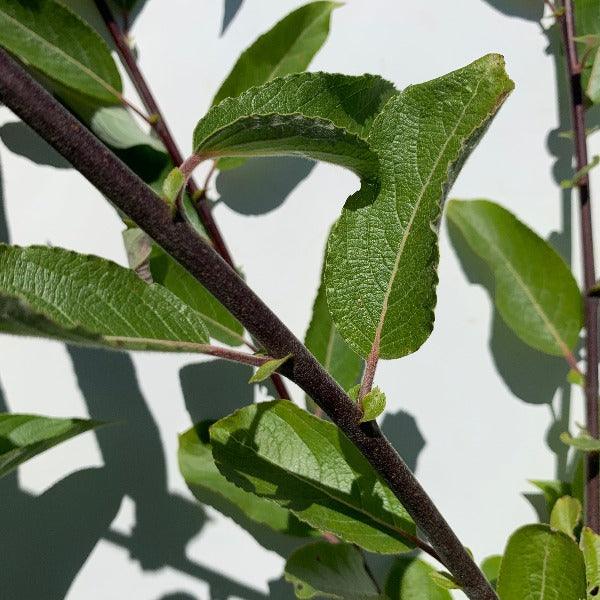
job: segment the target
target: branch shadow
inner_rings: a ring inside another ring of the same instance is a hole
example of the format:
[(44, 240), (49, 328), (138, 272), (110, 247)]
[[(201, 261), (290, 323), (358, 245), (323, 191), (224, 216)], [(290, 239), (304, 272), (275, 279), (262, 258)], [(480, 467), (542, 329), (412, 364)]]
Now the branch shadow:
[[(223, 203), (235, 212), (245, 215), (258, 215), (265, 214), (279, 207), (300, 182), (310, 174), (316, 163), (309, 160), (297, 157), (268, 157), (250, 159), (237, 168), (220, 172), (216, 180), (216, 186), (220, 196), (219, 202)], [(265, 181), (270, 182), (266, 187)]]
[(220, 34), (221, 38), (225, 33), (231, 23), (241, 8), (244, 0), (224, 0), (224, 4), (222, 25)]
[(500, 12), (508, 16), (512, 16), (528, 20), (539, 21), (543, 15), (544, 9), (544, 4), (542, 0), (486, 0), (486, 2)]

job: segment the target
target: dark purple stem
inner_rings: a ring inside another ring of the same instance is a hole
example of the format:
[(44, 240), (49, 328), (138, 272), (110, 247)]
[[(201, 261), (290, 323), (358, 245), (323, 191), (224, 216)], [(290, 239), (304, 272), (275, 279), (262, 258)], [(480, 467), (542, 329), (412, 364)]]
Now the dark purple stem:
[[(586, 408), (586, 427), (590, 435), (595, 438), (599, 438), (598, 359), (598, 299), (590, 296), (589, 292), (596, 283), (590, 185), (587, 173), (575, 183), (579, 193), (581, 241), (583, 266), (586, 340), (586, 363), (585, 386)], [(581, 65), (578, 59), (575, 37), (575, 24), (572, 0), (564, 0), (562, 13), (556, 15), (561, 27), (571, 96), (571, 107), (577, 172), (588, 164), (587, 138), (586, 134), (584, 94), (581, 79)], [(596, 453), (586, 453), (586, 487), (585, 491), (586, 517), (586, 524), (596, 532), (600, 532), (600, 455)]]
[(277, 358), (291, 354), (292, 358), (281, 367), (281, 373), (293, 381), (311, 397), (359, 450), (404, 506), (440, 557), (441, 561), (461, 585), (470, 600), (497, 600), (496, 594), (456, 535), (405, 463), (381, 432), (374, 420), (360, 425), (361, 411), (325, 370), (308, 350), (217, 253), (185, 222), (173, 219), (170, 208), (149, 187), (46, 91), (5, 50), (0, 50), (0, 100), (51, 145), (112, 202), (183, 266), (225, 306), (263, 346), (270, 355)]

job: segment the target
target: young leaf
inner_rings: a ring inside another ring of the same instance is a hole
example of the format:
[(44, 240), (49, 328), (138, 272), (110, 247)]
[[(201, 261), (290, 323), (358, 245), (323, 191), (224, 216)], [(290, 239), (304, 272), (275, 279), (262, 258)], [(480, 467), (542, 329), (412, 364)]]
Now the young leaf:
[[(574, 12), (576, 21), (575, 27), (578, 37), (588, 44), (593, 45), (600, 34), (600, 4), (595, 0), (574, 0)], [(582, 72), (582, 86), (588, 93), (595, 90), (594, 84), (590, 91), (590, 79), (592, 71), (596, 66), (597, 58), (591, 63), (586, 63)], [(594, 97), (589, 96), (594, 103), (598, 100), (594, 93)]]
[(582, 513), (582, 505), (578, 500), (569, 496), (564, 496), (557, 500), (552, 510), (550, 518), (550, 525), (553, 530), (560, 531), (564, 533), (575, 540), (575, 530), (581, 521)]
[[(599, 164), (600, 164), (600, 155), (595, 155), (592, 159), (588, 164), (579, 170), (575, 173), (572, 179), (566, 179), (561, 181), (561, 188), (566, 189), (571, 188), (577, 185), (584, 176), (585, 176)], [(600, 85), (600, 80), (597, 84)], [(598, 76), (600, 79), (600, 72)]]
[(220, 471), (231, 481), (246, 490), (274, 501), (292, 511), (299, 518), (321, 532), (329, 532), (350, 543), (356, 544), (370, 551), (391, 554), (405, 552), (411, 543), (405, 534), (414, 535), (415, 525), (391, 491), (378, 477), (364, 457), (335, 426), (302, 410), (289, 401), (274, 401), (248, 406), (217, 422), (211, 428), (211, 440), (215, 461)]
[(583, 431), (578, 437), (572, 437), (568, 432), (564, 432), (560, 435), (560, 439), (563, 443), (583, 452), (600, 452), (600, 440), (594, 438)]
[(163, 181), (162, 192), (162, 196), (170, 205), (174, 204), (185, 183), (185, 176), (179, 167), (174, 167)]
[(48, 449), (81, 433), (100, 427), (106, 423), (98, 421), (46, 417), (42, 416), (4, 413), (0, 415), (0, 477), (4, 476), (25, 462)]
[(435, 585), (442, 589), (446, 590), (461, 589), (461, 587), (449, 573), (444, 571), (433, 571), (430, 576)]
[(385, 394), (377, 387), (366, 394), (362, 400), (363, 415), (360, 422), (366, 422), (374, 420), (385, 410), (386, 400)]
[(281, 358), (269, 360), (259, 367), (252, 377), (249, 379), (249, 383), (258, 383), (263, 381), (267, 379), (273, 375), (277, 370), (280, 367), (293, 356), (289, 354)]
[(502, 556), (498, 555), (494, 555), (484, 559), (481, 565), (481, 569), (485, 576), (487, 580), (491, 583), (494, 588), (496, 588), (502, 561)]
[(548, 513), (550, 515), (558, 499), (564, 496), (571, 495), (571, 485), (567, 482), (556, 480), (530, 480), (529, 482), (542, 491), (545, 499)]
[(381, 358), (396, 358), (414, 351), (429, 337), (433, 326), (438, 257), (436, 225), (445, 195), (462, 165), (513, 86), (505, 72), (503, 58), (497, 55), (488, 55), (463, 68), (435, 80), (408, 88), (389, 100), (373, 124), (368, 139), (371, 149), (379, 157), (381, 169), (379, 186), (365, 187), (349, 198), (329, 239), (326, 262), (327, 300), (335, 325), (354, 350), (365, 357), (375, 350)]
[(580, 544), (580, 548), (583, 554), (586, 572), (587, 592), (587, 596), (588, 600), (597, 600), (600, 589), (600, 536), (588, 527), (584, 527), (581, 533)]
[(0, 330), (6, 333), (47, 337), (82, 343), (120, 348), (195, 351), (195, 345), (208, 342), (208, 333), (200, 315), (160, 285), (145, 283), (132, 271), (102, 258), (84, 255), (62, 249), (37, 246), (26, 248), (0, 245)]
[(174, 260), (159, 247), (155, 245), (152, 249), (150, 257), (150, 268), (153, 280), (166, 288), (201, 316), (209, 332), (210, 337), (230, 346), (238, 346), (244, 342), (243, 333), (243, 327), (235, 317), (186, 270)]
[(431, 578), (435, 571), (430, 565), (418, 559), (397, 559), (389, 574), (385, 586), (386, 598), (390, 600), (452, 600), (450, 593), (445, 589), (440, 588)]
[(119, 103), (122, 89), (121, 79), (108, 47), (102, 38), (78, 16), (60, 2), (53, 0), (37, 0), (33, 2), (24, 2), (20, 0), (0, 0), (0, 44), (24, 62), (66, 87), (105, 103)]
[(337, 331), (329, 313), (322, 273), (321, 281), (313, 307), (312, 318), (304, 340), (306, 346), (329, 373), (343, 389), (348, 389), (358, 381), (362, 372), (364, 361), (347, 344)]
[(567, 375), (567, 381), (573, 385), (577, 385), (581, 387), (585, 387), (585, 378), (584, 374), (579, 371), (573, 370), (575, 369), (570, 369)]
[(261, 36), (247, 49), (243, 52), (230, 73), (219, 89), (213, 101), (213, 106), (228, 97), (235, 97), (250, 88), (261, 84), (280, 76), (304, 71), (328, 37), (331, 13), (339, 4), (335, 2), (318, 1), (304, 5), (286, 16), (270, 30)]
[(294, 585), (296, 597), (300, 599), (321, 598), (330, 598), (344, 600), (382, 600), (378, 590), (365, 568), (363, 556), (354, 546), (342, 543), (336, 544), (320, 541), (300, 548), (294, 552), (286, 562), (285, 571), (285, 579)]
[(309, 536), (312, 530), (305, 524), (301, 522), (288, 510), (270, 501), (245, 491), (228, 481), (219, 471), (214, 462), (209, 439), (208, 428), (210, 423), (203, 421), (179, 436), (178, 462), (180, 471), (191, 490), (202, 503), (216, 496), (220, 500), (209, 503), (238, 521), (241, 515), (253, 521), (263, 524), (276, 531), (296, 536)]
[(449, 203), (447, 214), (450, 222), (458, 228), (474, 251), (487, 263), (493, 272), (496, 281), (495, 300), (497, 308), (507, 324), (524, 342), (541, 351), (553, 355), (566, 355), (575, 347), (583, 321), (582, 299), (577, 284), (566, 263), (550, 245), (517, 219), (507, 210), (489, 201), (480, 200), (467, 202), (454, 200)]
[(582, 600), (586, 595), (585, 567), (582, 554), (574, 541), (562, 533), (552, 531), (547, 525), (528, 525), (516, 531), (510, 538), (502, 561), (498, 583), (498, 594), (502, 600), (523, 600), (526, 596), (536, 600)]

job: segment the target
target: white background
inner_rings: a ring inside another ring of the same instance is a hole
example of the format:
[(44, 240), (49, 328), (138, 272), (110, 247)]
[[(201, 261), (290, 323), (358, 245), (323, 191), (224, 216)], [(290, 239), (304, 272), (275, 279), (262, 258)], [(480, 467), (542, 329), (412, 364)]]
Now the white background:
[[(268, 581), (279, 579), (285, 561), (277, 552), (263, 549), (249, 534), (211, 508), (196, 509), (176, 467), (177, 434), (190, 427), (190, 415), (208, 417), (252, 400), (253, 392), (244, 382), (248, 373), (234, 366), (182, 367), (202, 362), (191, 356), (133, 354), (130, 361), (123, 355), (67, 349), (56, 342), (0, 337), (0, 379), (6, 405), (12, 411), (123, 420), (103, 433), (101, 446), (90, 433), (27, 463), (16, 478), (0, 481), (0, 498), (11, 508), (0, 529), (3, 541), (0, 595), (7, 600), (160, 599), (269, 598)], [(383, 425), (410, 463), (416, 462), (418, 476), (466, 545), (480, 558), (501, 551), (512, 529), (537, 517), (522, 493), (534, 491), (526, 479), (552, 479), (562, 467), (555, 455), (557, 435), (567, 428), (569, 397), (562, 384), (566, 371), (560, 360), (540, 356), (520, 343), (495, 315), (480, 264), (467, 278), (443, 223), (435, 331), (423, 348), (411, 357), (381, 364), (376, 381), (388, 394), (388, 412)], [(569, 141), (556, 137), (556, 130), (569, 128), (556, 103), (557, 75), (546, 37), (536, 17), (541, 0), (472, 0), (415, 2), (384, 0), (351, 0), (333, 15), (331, 36), (310, 69), (356, 74), (377, 72), (401, 87), (441, 75), (491, 51), (503, 53), (517, 87), (459, 177), (450, 196), (488, 198), (503, 203), (545, 237), (551, 236), (568, 259), (570, 230), (577, 248), (577, 218), (554, 182), (569, 175)], [(353, 175), (331, 166), (291, 160), (260, 162), (216, 185), (224, 200), (214, 213), (250, 284), (299, 336), (304, 336), (317, 283), (326, 233), (357, 181)], [(296, 0), (245, 0), (223, 34), (224, 0), (150, 0), (132, 28), (142, 66), (185, 153), (189, 151), (193, 127), (242, 49), (300, 2)], [(48, 243), (108, 257), (125, 265), (120, 221), (101, 195), (71, 169), (36, 165), (0, 143), (6, 220), (13, 244)], [(0, 109), (0, 136), (9, 147), (39, 145), (24, 129), (4, 125), (17, 119), (6, 109)], [(569, 418), (581, 420), (581, 395), (573, 390)], [(124, 546), (106, 540), (108, 527), (121, 534)], [(281, 585), (270, 592), (272, 598), (287, 598)], [(269, 543), (281, 551), (281, 539)]]

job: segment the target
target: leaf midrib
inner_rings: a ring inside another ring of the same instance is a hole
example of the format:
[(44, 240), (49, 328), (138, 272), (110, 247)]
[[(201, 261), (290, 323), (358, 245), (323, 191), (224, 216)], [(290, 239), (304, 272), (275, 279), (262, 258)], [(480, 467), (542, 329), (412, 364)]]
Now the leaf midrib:
[(381, 337), (393, 285), (398, 272), (401, 260), (408, 237), (411, 232), (413, 223), (419, 209), (422, 201), (431, 183), (433, 176), (439, 165), (450, 142), (454, 137), (463, 120), (468, 109), (478, 93), (481, 84), (486, 77), (482, 77), (478, 82), (472, 95), (468, 102), (464, 105), (463, 109), (451, 133), (442, 146), (417, 199), (406, 228), (401, 239), (392, 271), (389, 278), (384, 298), (379, 321), (376, 329), (371, 351), (375, 350), (378, 355)]
[(33, 37), (38, 39), (41, 44), (61, 55), (68, 61), (85, 73), (91, 79), (102, 86), (108, 92), (120, 101), (122, 97), (121, 93), (114, 88), (107, 82), (100, 77), (93, 71), (61, 49), (61, 48), (53, 44), (37, 33), (33, 30), (25, 26), (16, 19), (4, 11), (0, 11), (5, 18), (13, 23), (17, 27), (27, 32)]
[[(329, 492), (325, 486), (321, 487), (309, 479), (306, 479), (302, 476), (286, 469), (275, 463), (268, 458), (257, 453), (253, 447), (246, 444), (228, 432), (229, 439), (243, 448), (247, 449), (260, 459), (277, 468), (282, 469), (292, 477), (301, 483), (315, 490), (336, 502), (345, 506), (351, 510), (367, 517), (373, 522), (403, 538), (404, 542), (415, 543), (410, 539), (413, 537), (410, 533), (395, 527), (386, 522), (381, 520), (362, 508), (359, 508), (336, 496)], [(289, 510), (297, 515), (297, 511)]]

